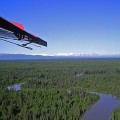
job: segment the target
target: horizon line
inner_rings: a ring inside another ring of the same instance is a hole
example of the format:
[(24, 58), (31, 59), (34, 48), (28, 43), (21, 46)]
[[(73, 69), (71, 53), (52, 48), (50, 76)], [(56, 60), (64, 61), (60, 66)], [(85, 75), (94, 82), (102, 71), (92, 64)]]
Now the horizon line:
[(28, 54), (24, 53), (26, 54), (22, 53), (0, 53), (0, 55), (26, 55), (39, 56), (52, 56), (50, 57), (55, 56), (77, 56), (75, 57), (80, 56), (116, 56), (120, 55), (120, 53), (118, 54), (106, 54), (92, 53), (64, 53), (50, 54), (42, 54), (44, 53), (40, 54)]

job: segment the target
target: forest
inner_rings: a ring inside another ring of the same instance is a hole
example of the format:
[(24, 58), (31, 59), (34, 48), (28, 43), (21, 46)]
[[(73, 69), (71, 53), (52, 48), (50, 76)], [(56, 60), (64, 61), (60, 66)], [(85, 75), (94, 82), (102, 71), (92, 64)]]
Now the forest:
[[(104, 59), (73, 59), (41, 60), (20, 60), (0, 61), (0, 120), (17, 120), (15, 119), (22, 120), (79, 120), (85, 112), (89, 106), (98, 100), (99, 96), (87, 93), (90, 91), (95, 91), (112, 94), (116, 96), (120, 99), (120, 59)], [(21, 85), (21, 90), (17, 91), (13, 90), (8, 90), (6, 86), (13, 85), (19, 83), (24, 83), (26, 84)], [(112, 120), (118, 120), (120, 112), (120, 108), (117, 108), (112, 115)]]

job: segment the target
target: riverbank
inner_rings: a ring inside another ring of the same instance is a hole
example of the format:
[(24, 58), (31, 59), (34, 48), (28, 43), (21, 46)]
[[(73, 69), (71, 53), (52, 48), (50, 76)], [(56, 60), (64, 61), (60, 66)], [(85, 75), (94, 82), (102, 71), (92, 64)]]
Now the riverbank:
[[(80, 120), (109, 120), (110, 117), (112, 113), (115, 108), (120, 106), (120, 100), (117, 99), (117, 97), (110, 94), (106, 94), (95, 92), (90, 92), (88, 93), (99, 95), (100, 97), (100, 98), (96, 103), (89, 107), (83, 116)], [(115, 120), (117, 120), (116, 118)]]
[(110, 119), (111, 120), (120, 120), (120, 107), (117, 108), (113, 111), (111, 116)]

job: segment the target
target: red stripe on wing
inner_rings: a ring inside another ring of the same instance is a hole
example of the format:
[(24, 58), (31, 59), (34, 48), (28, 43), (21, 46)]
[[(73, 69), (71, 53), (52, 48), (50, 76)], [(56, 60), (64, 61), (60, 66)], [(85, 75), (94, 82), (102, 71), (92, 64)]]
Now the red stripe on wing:
[(23, 30), (24, 30), (24, 26), (22, 24), (12, 21), (10, 21), (11, 23)]

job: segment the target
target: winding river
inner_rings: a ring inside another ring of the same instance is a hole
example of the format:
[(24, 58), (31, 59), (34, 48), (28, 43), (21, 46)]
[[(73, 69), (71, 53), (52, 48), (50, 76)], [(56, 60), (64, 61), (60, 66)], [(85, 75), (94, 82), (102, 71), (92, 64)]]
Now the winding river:
[[(120, 107), (120, 100), (117, 99), (117, 97), (110, 94), (105, 94), (97, 92), (88, 92), (91, 94), (96, 94), (100, 96), (100, 99), (95, 103), (90, 106), (87, 110), (83, 116), (80, 120), (109, 120), (112, 114), (112, 112), (116, 107)], [(20, 90), (20, 86), (23, 84), (27, 84), (25, 83), (18, 83), (20, 84), (16, 84), (11, 86), (6, 87), (9, 89), (7, 90), (11, 90), (11, 89), (16, 91)]]
[(95, 94), (96, 94), (100, 96), (100, 99), (95, 103), (89, 107), (83, 116), (80, 120), (109, 120), (113, 110), (117, 107), (120, 107), (120, 100), (117, 99), (117, 97), (110, 94), (106, 94), (95, 92), (90, 92), (88, 93)]

